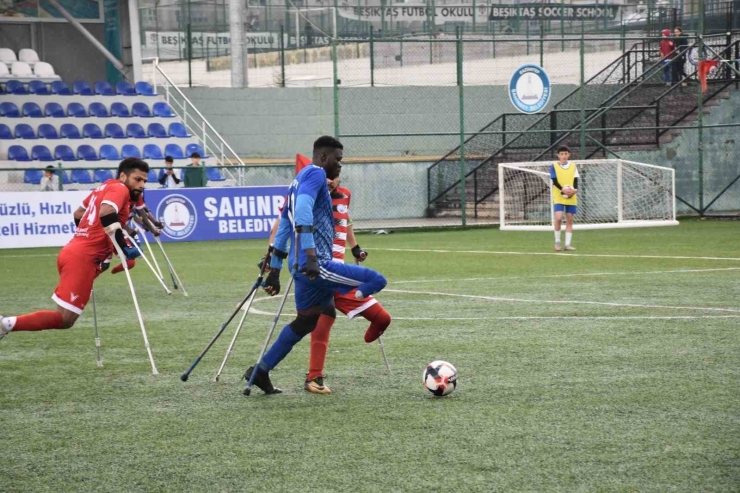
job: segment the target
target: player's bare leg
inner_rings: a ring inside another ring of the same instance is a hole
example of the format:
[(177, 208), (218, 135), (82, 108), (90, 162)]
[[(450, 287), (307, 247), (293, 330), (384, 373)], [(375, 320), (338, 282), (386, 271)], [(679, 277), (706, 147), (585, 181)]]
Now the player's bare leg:
[(0, 340), (11, 331), (36, 331), (56, 329), (64, 329), (71, 328), (79, 317), (79, 315), (58, 305), (56, 312), (53, 310), (47, 310), (39, 311), (24, 315), (8, 317), (4, 317), (0, 316)]
[(566, 213), (566, 233), (565, 238), (566, 236), (564, 251), (576, 251), (575, 247), (571, 246), (572, 235), (573, 227), (573, 213)]
[[(562, 211), (556, 211), (554, 217), (554, 224), (555, 244), (555, 248), (554, 246), (555, 251), (561, 251), (561, 228), (563, 213)], [(571, 217), (572, 220), (572, 214)]]

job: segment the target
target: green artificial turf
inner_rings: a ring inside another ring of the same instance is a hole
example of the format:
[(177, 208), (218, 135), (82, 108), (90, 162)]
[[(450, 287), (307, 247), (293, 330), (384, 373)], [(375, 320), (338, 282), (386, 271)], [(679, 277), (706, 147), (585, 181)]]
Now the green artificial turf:
[[(238, 318), (184, 384), (179, 378), (253, 284), (264, 241), (167, 244), (167, 249), (191, 297), (166, 296), (141, 261), (132, 274), (160, 376), (152, 376), (125, 278), (105, 272), (95, 283), (104, 368), (96, 368), (91, 305), (72, 330), (10, 334), (0, 342), (0, 492), (127, 491), (334, 491), (338, 492), (521, 491), (740, 491), (740, 227), (737, 222), (685, 221), (677, 228), (575, 232), (576, 254), (553, 254), (551, 233), (502, 232), (494, 228), (438, 232), (400, 232), (387, 236), (359, 235), (361, 245), (371, 253), (366, 265), (385, 273), (390, 285), (378, 297), (395, 319), (383, 339), (394, 372), (388, 376), (377, 345), (364, 345), (365, 320), (337, 319), (325, 367), (332, 396), (312, 395), (301, 388), (308, 362), (308, 341), (302, 341), (271, 375), (285, 395), (243, 397), (240, 375), (257, 358), (278, 299), (257, 300), (247, 322), (219, 384), (212, 382)], [(0, 314), (18, 314), (55, 306), (49, 298), (57, 282), (55, 258), (58, 249), (0, 250)], [(437, 358), (449, 361), (459, 369), (459, 388), (448, 397), (434, 398), (421, 385), (424, 366)], [(291, 298), (283, 322), (290, 322)]]

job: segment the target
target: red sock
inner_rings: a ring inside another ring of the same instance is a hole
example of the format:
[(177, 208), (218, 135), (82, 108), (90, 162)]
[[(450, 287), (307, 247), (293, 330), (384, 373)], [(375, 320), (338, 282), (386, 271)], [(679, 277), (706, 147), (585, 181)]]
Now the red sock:
[(322, 376), (328, 347), (328, 343), (331, 329), (336, 319), (322, 314), (319, 319), (316, 327), (311, 333), (309, 372), (306, 380), (312, 380), (317, 377)]
[(385, 331), (391, 323), (391, 316), (384, 310), (380, 303), (373, 305), (361, 313), (364, 318), (365, 318), (372, 323), (367, 330), (364, 337), (366, 343), (370, 343), (378, 339)]
[[(123, 264), (121, 263), (112, 269), (110, 273), (115, 274), (123, 271)], [(135, 267), (135, 260), (127, 260), (126, 263), (128, 267), (129, 271)]]
[(59, 311), (46, 310), (24, 315), (18, 317), (12, 331), (36, 331), (52, 329), (64, 329), (64, 324), (62, 315)]

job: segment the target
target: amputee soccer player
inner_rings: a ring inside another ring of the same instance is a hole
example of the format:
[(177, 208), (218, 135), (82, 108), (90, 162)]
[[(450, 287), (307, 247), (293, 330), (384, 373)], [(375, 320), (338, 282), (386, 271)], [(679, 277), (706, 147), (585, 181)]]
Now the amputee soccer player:
[[(339, 178), (329, 182), (335, 226), (333, 253), (334, 261), (344, 263), (346, 249), (348, 245), (353, 257), (359, 262), (363, 262), (367, 257), (367, 252), (360, 247), (355, 236), (349, 214), (349, 208), (351, 200), (351, 192), (346, 188), (339, 186)], [(370, 343), (375, 341), (384, 333), (391, 323), (391, 317), (388, 313), (374, 297), (369, 296), (362, 300), (357, 300), (354, 290), (344, 294), (335, 292), (334, 301), (336, 309), (351, 319), (360, 315), (371, 323), (364, 335), (365, 342)], [(329, 387), (325, 385), (323, 372), (331, 329), (335, 321), (335, 313), (331, 310), (321, 314), (316, 328), (311, 334), (309, 370), (304, 387), (309, 392), (321, 394), (331, 394)]]
[[(248, 380), (255, 371), (254, 384), (268, 394), (282, 392), (273, 386), (269, 374), (303, 337), (314, 330), (321, 314), (329, 312), (335, 317), (333, 305), (335, 291), (346, 293), (354, 289), (356, 298), (362, 300), (384, 288), (387, 284), (385, 278), (375, 271), (362, 267), (333, 261), (332, 257), (334, 230), (332, 203), (326, 178), (333, 180), (340, 175), (343, 146), (337, 139), (325, 135), (316, 140), (313, 147), (313, 164), (306, 167), (293, 180), (288, 192), (288, 203), (284, 206), (270, 261), (270, 271), (263, 285), (266, 292), (273, 296), (280, 292), (280, 272), (283, 260), (288, 259), (295, 286), (296, 319), (283, 328), (277, 339), (265, 354), (257, 368), (249, 367), (244, 376)], [(293, 265), (297, 247), (298, 265)], [(287, 247), (289, 239), (291, 243), (289, 253)], [(296, 245), (294, 231), (298, 238)]]
[(73, 238), (60, 252), (57, 258), (57, 267), (60, 279), (52, 298), (58, 305), (56, 311), (50, 310), (39, 311), (21, 316), (0, 317), (0, 339), (11, 331), (33, 331), (71, 328), (85, 307), (89, 299), (94, 281), (101, 271), (101, 264), (107, 257), (112, 247), (111, 241), (116, 241), (128, 259), (139, 257), (138, 251), (126, 243), (121, 229), (129, 217), (130, 201), (136, 201), (144, 189), (149, 168), (147, 163), (137, 158), (127, 158), (119, 164), (117, 179), (108, 180), (91, 193), (87, 201), (88, 205), (81, 217)]
[(566, 219), (565, 251), (572, 251), (576, 249), (571, 245), (573, 226), (573, 218), (577, 211), (577, 198), (579, 174), (575, 163), (570, 162), (570, 149), (564, 145), (557, 147), (558, 161), (550, 166), (550, 175), (553, 184), (552, 195), (554, 206), (554, 219), (555, 251), (561, 251), (561, 226), (564, 212)]

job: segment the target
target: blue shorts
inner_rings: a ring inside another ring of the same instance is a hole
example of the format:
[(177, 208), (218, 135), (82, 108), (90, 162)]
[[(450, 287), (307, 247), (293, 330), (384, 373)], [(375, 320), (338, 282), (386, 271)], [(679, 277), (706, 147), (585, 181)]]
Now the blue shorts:
[(335, 291), (344, 294), (356, 288), (360, 290), (364, 296), (369, 296), (383, 289), (387, 283), (386, 279), (380, 274), (373, 270), (363, 267), (335, 261), (330, 261), (320, 266), (320, 277), (314, 280), (309, 280), (307, 276), (301, 273), (294, 274), (296, 309), (301, 310), (306, 310), (316, 306), (324, 307), (333, 303)]
[(567, 213), (576, 214), (577, 212), (577, 207), (578, 206), (574, 205), (554, 204), (554, 211), (557, 212), (563, 212), (563, 211)]

